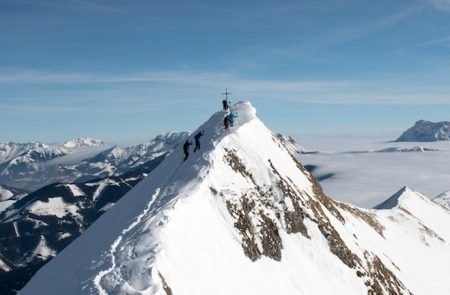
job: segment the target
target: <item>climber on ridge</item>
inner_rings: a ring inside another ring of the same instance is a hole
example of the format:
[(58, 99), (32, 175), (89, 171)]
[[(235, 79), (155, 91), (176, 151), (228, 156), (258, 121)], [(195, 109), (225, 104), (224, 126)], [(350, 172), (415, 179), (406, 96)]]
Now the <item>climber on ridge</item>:
[(194, 136), (195, 142), (195, 146), (194, 153), (198, 150), (200, 150), (200, 139), (204, 134), (204, 130), (203, 130), (199, 132)]
[(227, 111), (229, 107), (228, 102), (228, 100), (224, 99), (222, 102), (223, 106), (223, 110), (226, 111)]
[(188, 158), (189, 156), (189, 149), (192, 144), (192, 142), (188, 140), (186, 140), (183, 146), (184, 155), (185, 155), (184, 160), (185, 162)]
[(229, 129), (230, 123), (230, 118), (228, 114), (224, 117), (224, 129)]
[(234, 118), (235, 119), (238, 117), (237, 114), (236, 114), (232, 112), (230, 112), (229, 116), (228, 114), (229, 119), (230, 127), (234, 127), (235, 123), (235, 122)]

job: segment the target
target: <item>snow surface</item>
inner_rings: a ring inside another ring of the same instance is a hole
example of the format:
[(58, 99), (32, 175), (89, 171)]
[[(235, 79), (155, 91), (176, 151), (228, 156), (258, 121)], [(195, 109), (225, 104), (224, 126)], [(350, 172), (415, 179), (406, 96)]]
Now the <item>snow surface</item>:
[(63, 186), (67, 187), (69, 189), (74, 197), (85, 196), (86, 194), (77, 186), (73, 184), (67, 184)]
[[(255, 109), (248, 102), (237, 104), (233, 109), (239, 116), (239, 126), (226, 132), (222, 126), (224, 112), (217, 113), (197, 130), (205, 130), (200, 152), (192, 153), (187, 162), (182, 162), (182, 149), (178, 148), (150, 174), (100, 218), (83, 234), (37, 273), (19, 294), (128, 294), (169, 294), (168, 287), (175, 295), (210, 294), (226, 295), (233, 294), (368, 294), (365, 278), (359, 278), (353, 269), (344, 264), (330, 249), (329, 242), (317, 225), (317, 217), (309, 207), (305, 207), (305, 223), (310, 239), (301, 234), (288, 234), (282, 224), (276, 223), (283, 247), (280, 262), (265, 256), (253, 262), (244, 254), (241, 236), (235, 227), (235, 220), (227, 209), (227, 203), (239, 200), (253, 189), (268, 190), (279, 181), (277, 174), (293, 183), (305, 202), (318, 200), (309, 176), (301, 170), (286, 149), (255, 115)], [(337, 209), (346, 221), (341, 223), (323, 204), (319, 205), (348, 248), (363, 261), (368, 261), (371, 255), (376, 255), (389, 270), (414, 294), (448, 294), (447, 271), (450, 260), (450, 215), (447, 210), (408, 189), (406, 196), (398, 196), (399, 205), (386, 210), (362, 210), (347, 205), (349, 209)], [(360, 212), (361, 216), (374, 216), (384, 228), (382, 235), (353, 211)], [(288, 203), (285, 209), (275, 206), (274, 212), (263, 206), (260, 211), (276, 221), (276, 215), (294, 206)], [(234, 168), (225, 160), (232, 150), (247, 172)], [(280, 204), (284, 196), (278, 190), (266, 196), (269, 203)], [(256, 235), (258, 247), (262, 247), (260, 236)], [(253, 229), (258, 232), (259, 224), (254, 224)]]
[(1, 201), (0, 204), (0, 213), (2, 213), (4, 211), (10, 206), (16, 202), (16, 200), (8, 200), (6, 201)]
[(39, 243), (33, 252), (33, 256), (35, 256), (43, 258), (52, 257), (56, 255), (56, 252), (49, 247), (48, 246), (46, 241), (44, 237), (42, 235)]
[(4, 263), (4, 262), (0, 257), (0, 269), (4, 270), (6, 272), (10, 271), (11, 269), (8, 265)]
[(77, 206), (65, 203), (61, 197), (55, 197), (50, 199), (49, 197), (48, 202), (37, 201), (31, 204), (28, 208), (29, 211), (37, 215), (53, 215), (59, 218), (61, 218), (69, 213), (74, 216), (79, 216)]
[(4, 201), (9, 199), (14, 196), (13, 192), (0, 185), (0, 201)]

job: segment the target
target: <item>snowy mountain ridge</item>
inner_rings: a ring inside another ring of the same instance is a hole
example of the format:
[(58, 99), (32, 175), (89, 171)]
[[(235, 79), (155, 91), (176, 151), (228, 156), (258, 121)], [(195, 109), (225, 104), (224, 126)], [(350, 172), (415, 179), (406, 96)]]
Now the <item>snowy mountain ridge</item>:
[(439, 195), (432, 200), (437, 203), (450, 210), (450, 190)]
[(432, 122), (423, 120), (420, 120), (415, 123), (415, 125), (404, 132), (395, 142), (419, 142), (442, 141), (446, 140), (450, 142), (450, 122), (448, 121), (437, 122), (437, 123)]
[(405, 190), (396, 198), (402, 205), (383, 210), (366, 210), (332, 200), (325, 195), (316, 181), (289, 152), (288, 148), (260, 122), (251, 103), (238, 103), (233, 109), (239, 116), (239, 126), (229, 131), (222, 128), (223, 112), (216, 113), (197, 130), (205, 130), (201, 150), (182, 163), (182, 149), (176, 149), (159, 166), (98, 220), (82, 235), (37, 273), (20, 294), (35, 294), (36, 290), (44, 294), (286, 294), (444, 294), (448, 291), (445, 268), (449, 265), (450, 215), (448, 211), (415, 193)]
[(134, 146), (123, 148), (116, 145), (107, 150), (103, 151), (93, 158), (87, 160), (83, 163), (101, 171), (111, 171), (111, 173), (123, 173), (130, 169), (135, 168), (150, 160), (172, 151), (190, 135), (190, 132), (169, 132), (158, 135), (148, 142)]
[(63, 144), (64, 147), (69, 148), (76, 148), (86, 146), (90, 147), (91, 146), (100, 146), (104, 145), (104, 142), (102, 140), (91, 138), (87, 138), (81, 137), (75, 140), (68, 141)]
[(405, 186), (396, 193), (386, 200), (380, 204), (374, 207), (374, 209), (388, 209), (399, 208), (403, 206), (404, 204), (408, 204), (410, 202), (409, 199), (421, 198), (424, 202), (431, 201), (427, 197), (415, 191), (407, 186)]
[(98, 139), (82, 138), (60, 145), (47, 145), (39, 143), (17, 144), (12, 143), (0, 144), (0, 182), (16, 187), (32, 191), (49, 184), (58, 182), (63, 183), (82, 182), (97, 178), (121, 174), (139, 166), (174, 149), (190, 133), (186, 132), (169, 132), (158, 136), (148, 142), (135, 146), (123, 148), (116, 146), (108, 146)]

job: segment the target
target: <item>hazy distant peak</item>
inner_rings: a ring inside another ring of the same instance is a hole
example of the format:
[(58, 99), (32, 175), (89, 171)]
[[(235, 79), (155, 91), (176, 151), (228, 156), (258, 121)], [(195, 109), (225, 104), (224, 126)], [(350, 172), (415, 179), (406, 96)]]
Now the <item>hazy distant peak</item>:
[(103, 141), (98, 139), (88, 138), (86, 138), (82, 137), (77, 139), (69, 141), (68, 141), (64, 143), (64, 147), (69, 148), (74, 148), (86, 146), (91, 146), (89, 147), (96, 146), (100, 146), (104, 145), (104, 142)]
[(439, 195), (432, 200), (437, 203), (450, 210), (450, 190)]
[(396, 141), (399, 142), (422, 142), (441, 141), (450, 139), (450, 121), (433, 122), (422, 120), (420, 120), (415, 123), (415, 125), (404, 132)]

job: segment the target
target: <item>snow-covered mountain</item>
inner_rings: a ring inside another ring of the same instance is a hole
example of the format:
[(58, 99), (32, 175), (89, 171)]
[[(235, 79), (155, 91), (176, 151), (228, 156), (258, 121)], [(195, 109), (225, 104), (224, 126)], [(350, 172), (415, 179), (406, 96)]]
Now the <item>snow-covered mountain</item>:
[(6, 184), (31, 191), (56, 182), (62, 183), (83, 182), (96, 178), (122, 174), (172, 150), (185, 138), (190, 134), (187, 132), (172, 132), (160, 135), (148, 142), (137, 146), (122, 148), (118, 146), (105, 146), (102, 141), (88, 138), (82, 138), (59, 145), (47, 145), (39, 143), (31, 144), (4, 144), (5, 151), (1, 157), (6, 160), (0, 163), (0, 183)]
[(255, 110), (249, 102), (236, 104), (233, 110), (239, 114), (240, 125), (231, 130), (222, 130), (223, 112), (215, 113), (199, 130), (205, 130), (201, 150), (183, 162), (182, 148), (177, 148), (158, 167), (101, 217), (83, 234), (36, 274), (19, 294), (238, 294), (449, 294), (446, 270), (450, 264), (450, 212), (410, 189), (404, 189), (393, 197), (379, 210), (366, 210), (347, 204), (334, 201), (326, 196), (317, 182), (291, 154), (279, 138), (270, 132), (255, 115)]
[(399, 142), (426, 142), (437, 141), (450, 140), (450, 122), (446, 121), (438, 122), (436, 123), (424, 120), (420, 120), (415, 123), (415, 125), (404, 132), (396, 141)]
[(439, 195), (432, 200), (437, 203), (450, 210), (450, 190)]
[(118, 146), (114, 146), (100, 153), (94, 157), (85, 160), (78, 165), (77, 166), (77, 170), (88, 171), (90, 175), (101, 176), (117, 174), (122, 174), (129, 170), (140, 166), (147, 162), (163, 155), (169, 153), (179, 146), (186, 138), (190, 136), (190, 132), (169, 132), (158, 135), (158, 136), (148, 142), (135, 146), (123, 148)]
[(68, 141), (64, 143), (64, 146), (67, 148), (72, 148), (85, 147), (100, 146), (104, 145), (104, 142), (98, 139), (88, 138), (87, 138), (82, 137), (75, 140)]
[[(59, 180), (56, 176), (62, 175), (58, 160), (70, 157), (73, 159), (74, 155), (80, 156), (85, 155), (86, 157), (94, 153), (98, 153), (100, 149), (104, 149), (100, 145), (86, 144), (81, 144), (81, 140), (77, 140), (62, 145), (56, 144), (50, 145), (39, 143), (6, 143), (0, 144), (0, 183), (9, 185), (27, 190), (32, 191), (43, 186)], [(84, 139), (88, 142), (96, 141), (92, 139)]]
[(122, 175), (93, 180), (85, 183), (69, 184), (55, 184), (49, 185), (19, 199), (0, 214), (0, 232), (3, 237), (0, 242), (0, 294), (15, 294), (14, 290), (22, 288), (35, 272), (76, 238), (102, 214), (110, 208), (133, 187), (159, 165), (166, 155), (162, 155)]

